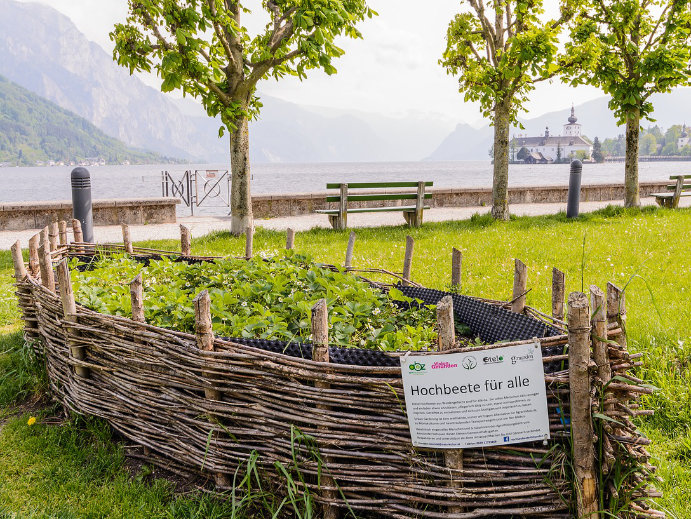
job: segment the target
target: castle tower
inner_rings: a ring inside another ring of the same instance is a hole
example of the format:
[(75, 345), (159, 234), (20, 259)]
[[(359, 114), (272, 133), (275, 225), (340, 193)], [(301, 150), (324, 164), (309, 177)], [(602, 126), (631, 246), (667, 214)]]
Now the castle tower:
[(577, 119), (575, 115), (575, 110), (573, 105), (572, 105), (570, 117), (568, 119), (568, 123), (564, 125), (563, 136), (580, 137), (581, 135), (581, 124), (577, 123)]

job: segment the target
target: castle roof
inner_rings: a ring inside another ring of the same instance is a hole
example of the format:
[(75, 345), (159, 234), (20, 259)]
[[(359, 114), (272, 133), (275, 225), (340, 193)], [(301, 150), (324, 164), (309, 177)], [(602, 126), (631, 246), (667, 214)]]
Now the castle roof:
[(568, 120), (569, 124), (575, 124), (577, 121), (577, 119), (575, 115), (575, 109), (573, 105), (572, 105), (570, 118), (569, 116)]

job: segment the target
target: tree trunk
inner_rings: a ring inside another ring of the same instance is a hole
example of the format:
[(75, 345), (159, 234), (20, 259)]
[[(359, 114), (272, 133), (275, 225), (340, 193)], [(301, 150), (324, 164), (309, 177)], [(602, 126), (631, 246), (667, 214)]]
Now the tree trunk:
[(640, 206), (639, 178), (638, 169), (639, 147), (640, 112), (637, 108), (635, 111), (628, 114), (626, 129), (626, 146), (625, 169), (625, 207), (636, 207)]
[(494, 119), (494, 157), (493, 180), (493, 197), (492, 216), (498, 220), (509, 220), (508, 190), (509, 147), (510, 111), (510, 100), (506, 99), (496, 105)]
[(247, 228), (253, 226), (253, 218), (250, 185), (250, 170), (248, 124), (247, 118), (243, 116), (235, 122), (237, 129), (230, 132), (230, 152), (232, 179), (231, 190), (231, 234), (238, 235), (244, 233)]

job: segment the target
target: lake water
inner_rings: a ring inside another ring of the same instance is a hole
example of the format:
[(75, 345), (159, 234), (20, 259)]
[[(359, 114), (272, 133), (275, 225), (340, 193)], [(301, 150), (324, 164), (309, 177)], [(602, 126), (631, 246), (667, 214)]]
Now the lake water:
[[(492, 166), (489, 161), (456, 161), (450, 162), (350, 163), (271, 164), (256, 164), (252, 166), (252, 194), (279, 194), (324, 191), (326, 182), (420, 181), (433, 181), (436, 187), (492, 187)], [(186, 169), (226, 169), (228, 164), (198, 164), (188, 165), (95, 166), (90, 168), (93, 198), (161, 197), (161, 171), (166, 170), (176, 177), (180, 177)], [(0, 202), (48, 200), (71, 200), (70, 173), (73, 167), (35, 167), (31, 168), (0, 168), (0, 178), (4, 187), (0, 193)], [(510, 165), (509, 180), (511, 186), (568, 185), (569, 165), (521, 165)], [(582, 180), (583, 184), (612, 183), (624, 183), (624, 163), (584, 164)], [(640, 167), (640, 181), (663, 181), (673, 174), (691, 174), (691, 162), (641, 162)], [(180, 208), (180, 214), (187, 214), (188, 208)], [(218, 210), (210, 209), (208, 214), (219, 214)]]

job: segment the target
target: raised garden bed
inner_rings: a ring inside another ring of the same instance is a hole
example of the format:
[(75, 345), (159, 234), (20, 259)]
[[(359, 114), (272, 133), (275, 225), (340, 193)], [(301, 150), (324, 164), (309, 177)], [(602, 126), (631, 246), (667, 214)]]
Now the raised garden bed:
[[(638, 361), (628, 353), (621, 323), (620, 291), (610, 287), (608, 313), (594, 312), (598, 333), (593, 341), (593, 369), (589, 371), (590, 329), (581, 322), (568, 333), (559, 320), (538, 317), (538, 311), (509, 312), (510, 304), (452, 295), (458, 330), (466, 337), (449, 351), (467, 352), (538, 341), (543, 351), (551, 437), (550, 441), (462, 451), (462, 463), (450, 464), (445, 452), (413, 448), (406, 418), (399, 357), (412, 347), (428, 355), (436, 354), (433, 306), (446, 294), (395, 279), (396, 285), (355, 278), (355, 272), (314, 265), (298, 256), (240, 264), (145, 250), (131, 250), (141, 261), (118, 256), (118, 267), (95, 263), (78, 274), (74, 257), (93, 258), (124, 251), (124, 247), (80, 244), (59, 248), (49, 258), (57, 268), (60, 297), (47, 279), (16, 261), (18, 296), (26, 323), (26, 337), (45, 359), (53, 393), (70, 411), (104, 418), (122, 435), (146, 447), (149, 460), (180, 472), (212, 475), (220, 488), (228, 488), (239, 465), (253, 453), (258, 453), (268, 476), (280, 484), (276, 464), (300, 470), (297, 490), (310, 491), (331, 517), (349, 511), (358, 516), (451, 518), (498, 517), (573, 517), (584, 504), (584, 490), (602, 492), (589, 496), (621, 517), (660, 517), (647, 500), (656, 493), (646, 484), (652, 472), (642, 438), (625, 413), (636, 414), (636, 396), (651, 391), (626, 374)], [(307, 326), (314, 299), (331, 298), (332, 342), (326, 350), (310, 343), (312, 328)], [(145, 268), (144, 312), (130, 310), (130, 275)], [(590, 317), (585, 299), (575, 298), (571, 309), (587, 324)], [(597, 435), (596, 449), (582, 445), (582, 437), (591, 438)], [(317, 296), (294, 299), (299, 287)], [(579, 398), (578, 413), (570, 412), (574, 394)], [(274, 315), (276, 304), (285, 303), (286, 312)], [(100, 311), (74, 304), (73, 293), (79, 301)], [(586, 357), (573, 357), (576, 344)], [(257, 320), (244, 307), (265, 317)], [(586, 461), (577, 453), (590, 452)], [(239, 278), (247, 274), (248, 286)]]

